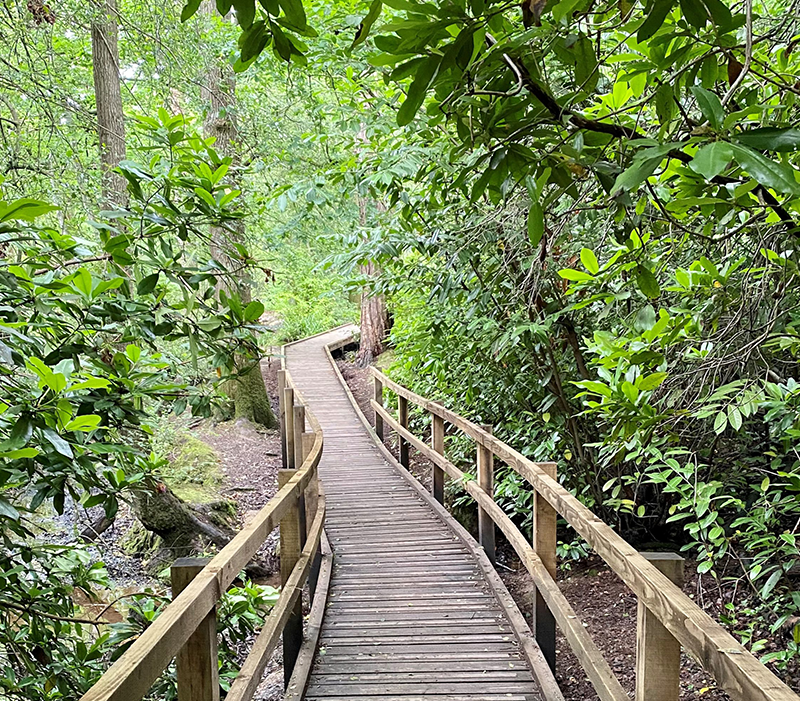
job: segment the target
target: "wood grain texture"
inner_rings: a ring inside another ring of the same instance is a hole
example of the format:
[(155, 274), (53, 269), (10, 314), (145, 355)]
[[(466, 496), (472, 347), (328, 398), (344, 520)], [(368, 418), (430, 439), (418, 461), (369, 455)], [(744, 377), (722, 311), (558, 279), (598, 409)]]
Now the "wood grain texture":
[[(678, 701), (680, 696), (680, 672), (681, 650), (680, 644), (640, 600), (637, 610), (636, 688), (635, 695), (636, 701)], [(677, 553), (642, 553), (642, 555), (678, 586), (683, 585), (684, 561)]]
[(536, 490), (591, 546), (681, 644), (697, 658), (721, 688), (738, 701), (799, 701), (799, 697), (757, 660), (720, 625), (704, 612), (663, 574), (555, 480), (547, 475), (540, 464), (535, 463), (465, 418), (399, 385), (375, 368), (370, 371), (384, 382), (384, 387), (403, 395), (410, 401), (441, 417), (486, 447), (528, 481)]
[[(494, 492), (494, 467), (493, 454), (483, 446), (477, 444), (477, 481), (482, 490), (492, 496)], [(478, 509), (478, 519), (479, 541), (491, 563), (495, 565), (495, 524), (487, 512), (479, 504)], [(491, 432), (491, 426), (483, 426), (484, 430)]]
[[(220, 693), (218, 666), (218, 649), (216, 612), (213, 607), (178, 653), (176, 659), (177, 693), (178, 701), (219, 701)], [(206, 558), (179, 558), (170, 568), (171, 585), (173, 598), (179, 595), (210, 561)]]
[[(361, 424), (323, 349), (324, 335), (317, 343), (295, 344), (287, 349), (286, 361), (295, 383), (318, 418), (325, 436), (325, 451), (320, 466), (320, 478), (326, 489), (329, 510), (326, 528), (335, 557), (328, 604), (320, 635), (320, 643), (305, 698), (412, 699), (421, 696), (448, 701), (461, 698), (471, 700), (489, 697), (530, 701), (543, 699), (510, 625), (474, 556), (433, 511), (430, 503), (409, 482), (412, 478), (387, 461), (368, 428)], [(411, 660), (426, 661), (426, 677), (417, 680), (399, 667)], [(460, 676), (465, 659), (482, 680)]]

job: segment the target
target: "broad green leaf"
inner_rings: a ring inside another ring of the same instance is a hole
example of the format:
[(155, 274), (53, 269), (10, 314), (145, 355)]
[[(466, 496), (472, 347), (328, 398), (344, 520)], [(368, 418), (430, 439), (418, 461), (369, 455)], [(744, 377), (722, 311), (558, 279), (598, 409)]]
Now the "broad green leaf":
[(697, 29), (703, 28), (707, 22), (708, 18), (705, 8), (702, 3), (697, 0), (680, 0), (680, 7), (683, 15), (690, 25)]
[(728, 407), (728, 420), (733, 429), (737, 431), (742, 427), (743, 420), (740, 412), (736, 406), (732, 405)]
[(735, 141), (750, 148), (758, 150), (769, 150), (779, 152), (792, 152), (800, 148), (800, 129), (792, 127), (784, 128), (764, 127), (744, 131), (734, 136)]
[(354, 48), (366, 40), (372, 27), (381, 14), (382, 6), (382, 0), (373, 0), (368, 13), (359, 25), (356, 35), (350, 48)]
[(264, 312), (265, 306), (259, 301), (251, 301), (244, 310), (244, 315), (245, 321), (250, 322), (258, 320)]
[(137, 285), (137, 294), (144, 295), (151, 294), (155, 289), (159, 280), (160, 272), (156, 272), (145, 277), (140, 280)]
[(721, 411), (716, 416), (713, 429), (715, 433), (719, 434), (723, 432), (727, 426), (728, 418), (726, 413)]
[(641, 291), (648, 297), (652, 299), (657, 298), (660, 294), (660, 290), (657, 279), (650, 269), (643, 265), (637, 265), (635, 272), (637, 283)]
[(51, 428), (46, 428), (44, 431), (45, 438), (52, 444), (58, 453), (68, 458), (73, 458), (73, 452), (70, 444)]
[(307, 26), (306, 14), (302, 0), (278, 0), (279, 3), (285, 14), (287, 20), (294, 26), (302, 29)]
[(651, 0), (647, 7), (645, 19), (637, 33), (637, 41), (642, 42), (653, 36), (664, 24), (666, 18), (676, 3), (676, 0)]
[(400, 108), (397, 115), (397, 125), (404, 126), (411, 122), (425, 99), (428, 88), (437, 75), (441, 60), (441, 56), (437, 54), (432, 54), (421, 63), (416, 72), (416, 76), (410, 85), (407, 96)]
[(24, 198), (7, 203), (0, 201), (0, 222), (15, 220), (31, 221), (49, 212), (57, 210), (59, 208), (42, 201), (33, 199)]
[(749, 148), (735, 144), (731, 144), (734, 158), (745, 171), (755, 180), (765, 187), (771, 188), (779, 192), (796, 196), (800, 196), (800, 184), (794, 177), (795, 171), (791, 166), (772, 160)]
[(661, 385), (668, 375), (666, 372), (655, 372), (638, 379), (636, 385), (642, 391), (649, 391), (654, 389)]
[(64, 430), (71, 431), (79, 431), (88, 432), (93, 430), (99, 426), (101, 419), (98, 415), (89, 414), (79, 416), (67, 423)]
[(699, 86), (693, 86), (691, 90), (705, 119), (709, 122), (714, 129), (718, 130), (722, 127), (725, 117), (725, 111), (719, 98), (717, 95)]
[(0, 498), (0, 517), (8, 518), (15, 521), (19, 521), (20, 515), (16, 508), (13, 506), (6, 499)]
[(529, 240), (532, 246), (538, 246), (544, 233), (544, 217), (541, 205), (538, 199), (532, 202), (528, 213), (527, 222), (527, 231)]
[(711, 180), (725, 170), (733, 158), (733, 149), (729, 143), (722, 141), (718, 141), (701, 147), (689, 165), (691, 169), (701, 175), (708, 180)]
[(590, 274), (595, 275), (599, 272), (599, 265), (596, 256), (592, 250), (587, 248), (583, 248), (580, 254), (580, 258), (583, 265)]
[(236, 12), (236, 16), (237, 22), (242, 29), (246, 29), (251, 26), (255, 18), (255, 0), (233, 0), (233, 6)]
[(591, 40), (586, 35), (581, 34), (578, 40), (572, 47), (572, 53), (575, 59), (575, 81), (578, 89), (590, 92), (594, 90), (597, 85), (600, 74), (598, 68), (597, 59), (594, 46)]
[(568, 268), (557, 271), (559, 276), (565, 279), (573, 281), (590, 281), (594, 279), (592, 275), (573, 269)]
[(181, 22), (185, 22), (195, 14), (198, 10), (203, 0), (188, 0), (184, 6), (181, 13)]

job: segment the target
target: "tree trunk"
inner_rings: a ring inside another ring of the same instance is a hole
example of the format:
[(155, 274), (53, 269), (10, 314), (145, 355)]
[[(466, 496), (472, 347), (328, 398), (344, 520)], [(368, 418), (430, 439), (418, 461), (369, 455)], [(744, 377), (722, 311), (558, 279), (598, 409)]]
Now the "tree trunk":
[[(356, 364), (360, 367), (367, 367), (373, 362), (374, 358), (382, 353), (385, 338), (388, 327), (388, 316), (384, 295), (370, 295), (370, 290), (366, 287), (362, 290), (360, 306), (360, 336), (359, 349), (356, 356)], [(357, 195), (360, 225), (365, 228), (367, 219), (367, 199)], [(380, 270), (372, 260), (365, 265), (361, 266), (361, 272), (370, 277), (376, 277), (380, 276)]]
[(102, 195), (104, 207), (124, 207), (127, 202), (125, 179), (112, 171), (126, 155), (124, 114), (122, 102), (119, 63), (117, 17), (117, 0), (103, 0), (100, 7), (103, 17), (92, 23), (91, 28), (92, 58), (102, 176)]
[[(365, 367), (371, 364), (374, 358), (382, 353), (387, 327), (387, 311), (384, 295), (370, 296), (369, 289), (363, 288), (361, 298), (360, 325), (360, 338), (359, 349), (356, 356), (356, 362), (359, 367)], [(362, 272), (371, 277), (377, 277), (380, 271), (372, 261), (361, 267)]]
[[(204, 128), (206, 135), (216, 137), (215, 147), (218, 153), (232, 158), (231, 177), (235, 179), (235, 168), (237, 164), (236, 147), (238, 132), (234, 116), (235, 108), (235, 75), (228, 64), (216, 59), (208, 68), (206, 84), (202, 91), (202, 96), (207, 106)], [(258, 359), (239, 357), (236, 362), (237, 376), (227, 384), (226, 391), (233, 401), (236, 418), (244, 418), (268, 428), (276, 428), (278, 424), (270, 404)], [(223, 291), (227, 294), (238, 294), (244, 307), (251, 301), (250, 279), (233, 244), (244, 241), (244, 226), (239, 222), (235, 228), (235, 234), (217, 227), (212, 228), (212, 255), (231, 273), (218, 283), (218, 292)], [(205, 2), (207, 11), (214, 13), (213, 4)]]

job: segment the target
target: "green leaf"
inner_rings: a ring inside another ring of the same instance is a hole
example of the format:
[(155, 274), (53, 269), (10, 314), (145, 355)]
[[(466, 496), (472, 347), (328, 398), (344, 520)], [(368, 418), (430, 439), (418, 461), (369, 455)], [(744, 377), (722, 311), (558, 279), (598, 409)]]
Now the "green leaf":
[(582, 263), (588, 272), (595, 276), (599, 271), (599, 265), (596, 256), (592, 250), (587, 248), (583, 248), (580, 254), (580, 258)]
[(730, 162), (733, 158), (733, 149), (729, 143), (723, 141), (719, 141), (706, 145), (699, 149), (697, 153), (689, 165), (692, 170), (701, 175), (708, 180), (711, 180), (725, 170)]
[(732, 428), (737, 431), (742, 427), (743, 420), (740, 412), (737, 407), (733, 406), (729, 406), (727, 412), (728, 410), (728, 420)]
[[(240, 59), (243, 63), (247, 63), (262, 53), (266, 47), (270, 38), (270, 34), (266, 31), (266, 24), (264, 20), (259, 20), (241, 33), (238, 41), (238, 45), (240, 50)], [(205, 197), (206, 189), (196, 193), (212, 206), (216, 208), (216, 202), (209, 203), (209, 199)]]
[(683, 14), (688, 23), (695, 28), (699, 29), (704, 27), (708, 19), (705, 8), (701, 3), (696, 0), (680, 0), (680, 6)]
[(658, 146), (644, 149), (636, 153), (630, 166), (624, 171), (618, 175), (610, 193), (613, 198), (623, 191), (632, 191), (636, 189), (653, 174), (658, 166), (671, 151), (680, 149), (685, 145), (681, 142), (670, 142)]
[(727, 426), (728, 418), (725, 412), (720, 411), (716, 416), (713, 429), (714, 429), (715, 433), (720, 434), (724, 431)]
[(279, 0), (279, 4), (283, 10), (287, 20), (293, 25), (301, 29), (307, 27), (307, 20), (302, 0)]
[(644, 21), (637, 32), (637, 41), (642, 42), (653, 36), (664, 24), (666, 18), (675, 4), (675, 0), (651, 0), (646, 10), (646, 16)]
[(52, 444), (58, 453), (68, 458), (73, 458), (73, 452), (70, 444), (51, 428), (46, 428), (44, 431), (45, 438)]
[(160, 272), (156, 272), (145, 277), (138, 282), (137, 287), (137, 293), (140, 295), (144, 295), (151, 294), (155, 289), (159, 279)]
[(8, 437), (0, 446), (0, 450), (5, 451), (9, 451), (19, 449), (25, 446), (32, 434), (33, 427), (31, 421), (26, 417), (22, 415), (15, 423)]
[(705, 119), (709, 122), (714, 129), (718, 130), (722, 127), (725, 116), (725, 111), (720, 100), (717, 95), (699, 86), (693, 86), (691, 90)]
[(58, 207), (50, 205), (46, 202), (33, 199), (24, 198), (13, 201), (8, 204), (0, 202), (0, 222), (15, 220), (33, 221), (34, 219), (47, 213), (58, 209)]
[(90, 432), (99, 426), (101, 419), (98, 415), (89, 414), (79, 416), (67, 423), (64, 430), (71, 431), (75, 431)]
[(233, 0), (233, 6), (236, 12), (236, 16), (237, 22), (242, 29), (246, 29), (251, 26), (255, 18), (255, 0)]
[(786, 128), (764, 127), (743, 131), (734, 137), (735, 141), (750, 148), (758, 150), (769, 150), (779, 152), (792, 152), (800, 148), (800, 129), (792, 127)]
[(211, 209), (217, 209), (217, 203), (209, 191), (199, 186), (194, 188), (195, 194), (199, 196)]
[(770, 595), (780, 580), (782, 576), (782, 570), (779, 568), (773, 572), (764, 585), (760, 593), (761, 597), (765, 599)]
[(16, 508), (10, 504), (6, 499), (0, 498), (0, 516), (16, 521), (19, 521), (20, 515)]
[(656, 113), (662, 125), (671, 121), (675, 115), (677, 110), (677, 106), (674, 97), (673, 87), (668, 84), (661, 84), (655, 92), (654, 103)]
[(535, 199), (531, 204), (528, 214), (527, 221), (527, 231), (529, 240), (532, 246), (538, 246), (544, 234), (544, 217), (542, 208), (539, 201)]
[(559, 276), (565, 279), (573, 281), (590, 281), (594, 279), (592, 275), (573, 269), (568, 268), (557, 271)]
[(572, 54), (575, 60), (575, 81), (578, 88), (585, 91), (590, 92), (594, 90), (597, 85), (599, 78), (599, 73), (597, 59), (594, 47), (592, 42), (586, 35), (582, 34), (572, 47)]
[(648, 297), (652, 299), (657, 298), (660, 294), (660, 290), (657, 279), (650, 269), (640, 264), (636, 268), (635, 274), (637, 283), (641, 291)]
[(796, 196), (800, 195), (800, 185), (794, 177), (796, 171), (790, 166), (774, 161), (751, 149), (737, 144), (732, 144), (733, 156), (742, 168), (755, 180), (765, 187), (771, 188), (779, 192)]
[(731, 10), (720, 0), (701, 0), (708, 10), (716, 27), (725, 31), (729, 31), (732, 20)]
[(244, 317), (246, 322), (252, 322), (258, 320), (264, 312), (265, 306), (259, 301), (251, 301), (244, 310)]
[(655, 372), (638, 379), (636, 385), (642, 391), (649, 391), (654, 389), (661, 385), (669, 374), (665, 372)]
[(407, 96), (400, 108), (397, 115), (397, 126), (405, 126), (411, 122), (425, 99), (428, 88), (437, 75), (441, 61), (441, 56), (437, 54), (430, 54), (420, 65), (416, 71), (416, 75), (409, 88)]
[(360, 24), (350, 48), (354, 48), (366, 40), (373, 25), (380, 15), (383, 5), (382, 0), (373, 0), (368, 13)]
[(182, 10), (180, 20), (181, 18), (181, 22), (185, 22), (195, 14), (198, 10), (201, 4), (202, 0), (188, 0)]

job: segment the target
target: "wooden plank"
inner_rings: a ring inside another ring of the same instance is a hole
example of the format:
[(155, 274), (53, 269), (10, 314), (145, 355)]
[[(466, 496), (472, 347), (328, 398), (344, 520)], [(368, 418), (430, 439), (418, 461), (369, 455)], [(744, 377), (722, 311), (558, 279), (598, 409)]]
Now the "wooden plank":
[[(383, 385), (380, 379), (374, 376), (372, 377), (373, 385), (373, 399), (383, 407)], [(384, 429), (382, 417), (376, 413), (375, 416), (375, 422), (374, 427), (379, 440), (384, 441)]]
[(372, 367), (371, 372), (380, 378), (386, 387), (449, 422), (486, 447), (534, 486), (536, 490), (589, 544), (678, 641), (701, 662), (705, 669), (711, 673), (720, 687), (738, 701), (798, 701), (799, 697), (762, 665), (719, 624), (704, 612), (664, 575), (555, 480), (548, 476), (543, 468), (468, 420), (406, 389)]
[[(443, 456), (445, 455), (444, 444), (445, 429), (443, 419), (436, 414), (431, 414), (432, 425), (431, 426), (431, 446), (434, 451)], [(439, 466), (434, 463), (432, 470), (432, 495), (440, 504), (444, 504), (444, 472)], [(375, 412), (375, 417), (379, 416), (378, 412)]]
[(310, 570), (314, 554), (319, 546), (325, 519), (325, 498), (321, 493), (317, 514), (309, 532), (306, 545), (292, 572), (283, 587), (278, 602), (273, 608), (233, 683), (226, 697), (226, 701), (249, 701), (259, 685), (265, 668), (276, 646), (281, 633), (290, 617), (295, 613), (297, 604), (301, 602), (302, 588)]
[[(680, 643), (668, 632), (657, 618), (639, 600), (637, 614), (636, 690), (635, 695), (636, 701), (678, 701), (680, 694), (680, 674), (681, 652)], [(642, 553), (642, 556), (652, 563), (674, 583), (679, 587), (683, 584), (684, 559), (675, 553)]]
[(296, 467), (295, 458), (295, 447), (294, 412), (293, 408), (295, 404), (294, 393), (294, 389), (288, 386), (284, 391), (284, 402), (285, 411), (284, 415), (285, 423), (286, 451), (287, 456), (285, 469), (293, 469)]
[[(534, 496), (534, 516), (533, 531), (534, 549), (553, 582), (557, 579), (557, 536), (556, 532), (557, 522), (557, 513), (547, 501), (537, 491)], [(537, 588), (534, 597), (534, 624), (536, 640), (547, 662), (554, 674), (556, 670), (556, 622), (553, 614), (549, 609), (544, 596)], [(556, 476), (556, 463), (549, 463), (542, 467), (553, 480)]]
[(279, 402), (279, 429), (281, 441), (281, 464), (283, 469), (288, 469), (287, 456), (286, 427), (286, 411), (285, 400), (286, 378), (286, 369), (280, 369), (277, 373), (277, 391)]
[[(483, 491), (493, 499), (494, 490), (494, 477), (493, 454), (482, 445), (477, 444), (477, 472), (478, 484)], [(478, 510), (478, 519), (479, 541), (491, 563), (495, 565), (495, 525), (488, 513), (479, 505)], [(484, 430), (491, 431), (491, 426), (484, 426)]]
[[(499, 506), (473, 481), (467, 481), (463, 472), (454, 465), (434, 452), (425, 453), (430, 449), (412, 435), (408, 435), (409, 441), (431, 460), (437, 460), (441, 467), (453, 478), (462, 482), (466, 491), (481, 504), (509, 541), (530, 573), (539, 592), (556, 619), (569, 644), (601, 699), (605, 701), (625, 701), (629, 698), (572, 608), (558, 588), (550, 573), (526, 539)], [(383, 416), (390, 426), (395, 419)], [(395, 430), (401, 427), (391, 426)]]
[[(218, 668), (217, 633), (216, 609), (212, 608), (176, 655), (177, 695), (178, 701), (220, 701), (220, 692)], [(177, 597), (202, 570), (211, 561), (206, 558), (179, 558), (170, 568), (171, 585), (173, 598)]]
[[(280, 564), (281, 582), (285, 588), (300, 558), (305, 537), (303, 525), (305, 514), (305, 508), (298, 495), (298, 499), (280, 522)], [(284, 685), (288, 686), (303, 639), (302, 600), (298, 596), (283, 627), (283, 655)], [(279, 470), (278, 475), (279, 486), (286, 484), (293, 474), (294, 470)], [(299, 420), (300, 414), (295, 410), (295, 421)], [(295, 422), (295, 435), (299, 424)]]
[[(406, 429), (408, 426), (409, 415), (408, 412), (408, 402), (406, 398), (398, 395), (398, 423)], [(399, 443), (399, 461), (404, 468), (409, 469), (409, 456), (408, 443), (400, 436)]]

